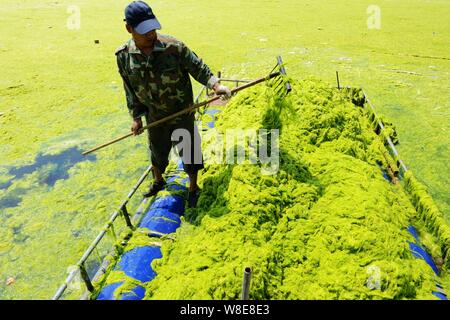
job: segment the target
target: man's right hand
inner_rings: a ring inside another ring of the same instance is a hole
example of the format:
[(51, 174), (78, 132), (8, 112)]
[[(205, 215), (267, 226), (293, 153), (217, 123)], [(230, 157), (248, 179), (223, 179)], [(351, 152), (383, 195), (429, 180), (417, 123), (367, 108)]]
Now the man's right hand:
[(213, 89), (216, 95), (221, 96), (221, 97), (223, 100), (227, 100), (231, 98), (232, 94), (230, 90), (227, 86), (221, 85), (220, 82), (216, 82), (213, 87), (212, 89)]
[(134, 119), (131, 128), (131, 130), (134, 136), (139, 135), (143, 132), (142, 127), (143, 127), (141, 118), (136, 118), (138, 119)]

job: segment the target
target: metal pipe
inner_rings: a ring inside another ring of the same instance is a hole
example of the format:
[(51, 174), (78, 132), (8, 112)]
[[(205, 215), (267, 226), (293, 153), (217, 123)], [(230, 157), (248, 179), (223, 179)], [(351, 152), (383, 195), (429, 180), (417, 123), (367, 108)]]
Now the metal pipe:
[(130, 216), (128, 212), (126, 204), (125, 206), (124, 204), (120, 210), (120, 211), (123, 215), (127, 225), (130, 229), (133, 229), (133, 224), (131, 223)]
[(52, 299), (53, 300), (58, 300), (62, 295), (67, 288), (69, 283), (72, 281), (76, 274), (76, 273), (80, 271), (78, 269), (74, 269), (69, 275), (66, 280), (64, 284), (59, 287), (59, 288)]
[(336, 71), (337, 84), (338, 90), (342, 89), (340, 87), (339, 75), (338, 71)]
[(242, 293), (241, 300), (249, 300), (249, 293), (251, 278), (252, 270), (250, 267), (246, 267), (244, 270), (244, 275), (242, 289)]
[(84, 263), (83, 264), (79, 266), (80, 272), (80, 274), (85, 284), (87, 289), (89, 292), (93, 292), (94, 290), (94, 286), (93, 286), (86, 269)]
[(58, 300), (62, 295), (67, 288), (67, 284), (65, 283), (61, 286), (60, 286), (52, 299), (53, 300)]

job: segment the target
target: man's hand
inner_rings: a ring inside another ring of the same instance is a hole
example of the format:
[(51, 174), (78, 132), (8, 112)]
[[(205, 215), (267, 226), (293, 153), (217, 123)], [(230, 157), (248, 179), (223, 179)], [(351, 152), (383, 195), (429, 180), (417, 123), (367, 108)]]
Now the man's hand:
[(143, 132), (142, 127), (143, 127), (141, 118), (136, 118), (135, 120), (134, 118), (131, 128), (132, 133), (133, 131), (133, 135), (139, 135)]
[(218, 82), (213, 86), (212, 90), (213, 89), (216, 95), (220, 96), (224, 99), (226, 100), (230, 98), (231, 98), (232, 94), (230, 90), (227, 86), (222, 85)]

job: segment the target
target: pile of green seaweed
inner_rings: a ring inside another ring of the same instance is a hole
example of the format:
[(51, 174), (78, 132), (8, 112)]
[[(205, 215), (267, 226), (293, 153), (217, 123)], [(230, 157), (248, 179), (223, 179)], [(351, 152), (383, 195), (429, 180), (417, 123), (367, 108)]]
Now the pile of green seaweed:
[[(280, 129), (279, 148), (280, 160), (278, 173), (272, 175), (262, 174), (262, 164), (252, 164), (247, 161), (241, 164), (208, 164), (200, 177), (200, 185), (203, 190), (197, 208), (188, 210), (183, 223), (174, 236), (176, 240), (164, 240), (162, 246), (163, 258), (152, 263), (158, 276), (147, 285), (146, 299), (240, 299), (244, 267), (251, 267), (253, 271), (250, 292), (250, 299), (432, 299), (437, 279), (431, 268), (422, 260), (413, 258), (407, 243), (414, 240), (406, 228), (413, 223), (425, 237), (436, 258), (446, 260), (448, 226), (437, 228), (442, 233), (428, 232), (431, 223), (423, 216), (432, 209), (416, 208), (400, 184), (392, 184), (384, 179), (380, 168), (387, 165), (381, 140), (373, 131), (373, 125), (364, 114), (364, 109), (354, 105), (356, 91), (339, 91), (314, 78), (300, 81), (292, 81), (293, 92), (284, 99), (277, 98), (269, 86), (254, 87), (236, 96), (217, 117), (216, 128), (222, 132), (229, 128)], [(204, 139), (204, 150), (214, 139)]]

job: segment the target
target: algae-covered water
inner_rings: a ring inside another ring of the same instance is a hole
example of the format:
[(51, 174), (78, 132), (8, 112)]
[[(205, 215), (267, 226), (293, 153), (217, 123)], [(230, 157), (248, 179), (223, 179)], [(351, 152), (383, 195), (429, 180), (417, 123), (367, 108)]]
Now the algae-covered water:
[[(87, 158), (78, 156), (80, 151), (128, 132), (129, 128), (121, 82), (116, 70), (114, 50), (129, 37), (123, 27), (122, 12), (128, 1), (72, 1), (4, 0), (0, 5), (0, 65), (2, 70), (0, 88), (0, 299), (45, 299), (51, 297), (67, 273), (67, 267), (74, 264), (149, 163), (145, 138), (141, 137), (122, 142)], [(340, 72), (341, 84), (364, 87), (379, 110), (396, 126), (400, 139), (399, 149), (403, 158), (418, 179), (426, 185), (446, 219), (450, 220), (450, 207), (448, 163), (449, 152), (450, 62), (448, 54), (450, 34), (449, 1), (377, 1), (381, 14), (381, 29), (369, 29), (367, 24), (369, 3), (365, 1), (298, 1), (268, 2), (232, 0), (222, 4), (220, 10), (210, 1), (156, 1), (151, 3), (164, 27), (163, 32), (180, 38), (196, 51), (215, 71), (220, 70), (229, 77), (255, 78), (270, 71), (278, 54), (283, 55), (289, 75), (299, 80), (314, 74), (332, 86), (335, 82), (335, 70)]]

